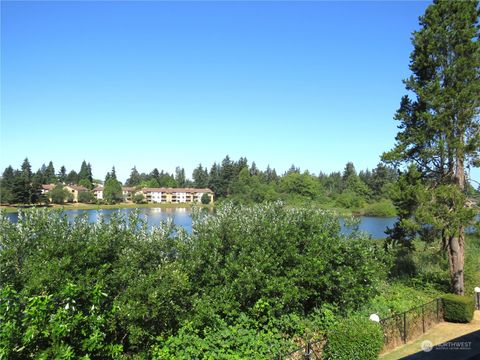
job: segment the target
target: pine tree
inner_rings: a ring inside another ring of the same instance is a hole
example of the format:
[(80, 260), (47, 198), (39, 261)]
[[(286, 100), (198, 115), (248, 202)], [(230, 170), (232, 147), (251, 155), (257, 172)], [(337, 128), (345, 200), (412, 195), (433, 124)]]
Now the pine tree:
[(480, 14), (477, 1), (443, 1), (435, 0), (420, 19), (421, 29), (413, 33), (413, 43), (414, 49), (411, 55), (410, 69), (413, 73), (405, 82), (407, 90), (415, 94), (414, 100), (404, 95), (395, 117), (400, 123), (394, 149), (382, 155), (385, 161), (395, 164), (414, 164), (421, 175), (420, 179), (427, 189), (420, 198), (416, 212), (410, 216), (418, 220), (444, 224), (438, 230), (449, 259), (452, 290), (458, 294), (464, 294), (464, 233), (469, 217), (465, 210), (466, 201), (465, 190), (466, 177), (465, 168), (479, 164), (480, 137), (478, 117), (480, 104), (480, 48), (478, 20)]
[(44, 174), (46, 183), (50, 184), (56, 182), (55, 170), (52, 161), (50, 161), (46, 169)]
[(140, 185), (141, 181), (141, 177), (135, 166), (134, 166), (131, 171), (130, 177), (127, 179), (125, 184), (128, 186), (136, 186)]
[(58, 174), (57, 173), (57, 178), (60, 183), (64, 183), (66, 180), (67, 176), (67, 172), (65, 166), (62, 165)]
[(25, 158), (23, 162), (21, 167), (21, 171), (23, 176), (27, 181), (31, 181), (32, 175), (31, 165), (30, 164), (28, 158)]
[(194, 183), (194, 187), (197, 188), (204, 188), (208, 187), (209, 177), (207, 168), (203, 168), (201, 164), (199, 164), (194, 170), (192, 174), (192, 176)]
[(186, 185), (186, 179), (185, 172), (184, 168), (176, 167), (175, 174), (175, 181), (176, 181), (178, 186), (182, 188), (184, 188)]

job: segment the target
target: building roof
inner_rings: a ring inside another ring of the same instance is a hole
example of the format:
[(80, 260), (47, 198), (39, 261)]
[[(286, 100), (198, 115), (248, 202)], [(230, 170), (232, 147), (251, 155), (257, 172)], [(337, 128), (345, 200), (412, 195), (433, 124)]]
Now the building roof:
[(70, 188), (79, 192), (82, 191), (88, 191), (88, 189), (82, 186), (76, 185), (67, 185), (66, 187)]
[(42, 189), (45, 190), (52, 190), (55, 186), (55, 184), (42, 184)]
[(96, 192), (103, 191), (103, 187), (98, 186), (94, 188), (93, 191)]

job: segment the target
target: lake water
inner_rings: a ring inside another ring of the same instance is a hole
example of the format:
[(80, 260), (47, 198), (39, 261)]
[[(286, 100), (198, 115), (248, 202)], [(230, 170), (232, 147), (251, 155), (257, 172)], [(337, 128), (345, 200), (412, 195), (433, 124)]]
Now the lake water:
[[(140, 216), (147, 220), (148, 226), (157, 226), (163, 221), (172, 219), (173, 223), (184, 228), (190, 233), (192, 229), (192, 220), (190, 214), (190, 210), (186, 208), (150, 208), (130, 209), (87, 210), (69, 210), (65, 211), (70, 221), (71, 221), (80, 215), (87, 214), (88, 218), (90, 222), (96, 222), (101, 215), (107, 219), (115, 212), (119, 212), (126, 215), (137, 209), (140, 214)], [(360, 219), (359, 230), (363, 231), (369, 234), (374, 238), (381, 238), (385, 237), (385, 231), (387, 227), (392, 227), (397, 218), (383, 218), (362, 216)], [(12, 221), (18, 221), (18, 213), (10, 213), (6, 216)], [(342, 220), (341, 221), (343, 233), (349, 231), (344, 225)]]

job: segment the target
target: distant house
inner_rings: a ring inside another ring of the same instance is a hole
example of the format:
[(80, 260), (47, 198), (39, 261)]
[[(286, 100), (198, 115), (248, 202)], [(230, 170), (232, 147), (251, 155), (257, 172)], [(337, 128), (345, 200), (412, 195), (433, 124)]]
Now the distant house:
[(180, 188), (145, 188), (140, 190), (144, 195), (147, 202), (150, 203), (200, 203), (203, 195), (206, 194), (210, 197), (210, 203), (213, 203), (213, 191), (209, 189)]
[(68, 185), (63, 188), (65, 189), (71, 193), (73, 197), (73, 202), (78, 202), (78, 195), (81, 191), (82, 192), (88, 191), (88, 189), (82, 186), (74, 185)]
[(43, 184), (42, 186), (41, 193), (44, 194), (48, 193), (48, 192), (54, 188), (55, 188), (56, 185), (54, 184)]
[(133, 196), (135, 193), (135, 188), (133, 187), (122, 187), (122, 192), (124, 200), (125, 201), (131, 201)]
[(103, 199), (103, 187), (99, 186), (96, 186), (92, 191), (96, 199), (101, 200)]

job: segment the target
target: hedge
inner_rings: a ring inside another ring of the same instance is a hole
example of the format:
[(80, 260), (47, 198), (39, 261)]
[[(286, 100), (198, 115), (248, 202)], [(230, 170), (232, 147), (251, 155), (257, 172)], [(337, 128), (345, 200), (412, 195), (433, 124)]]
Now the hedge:
[(381, 326), (377, 323), (366, 318), (355, 317), (341, 320), (337, 324), (333, 326), (327, 334), (327, 342), (324, 349), (326, 359), (345, 360), (363, 360), (378, 359), (378, 356), (383, 346), (383, 332)]
[(446, 321), (460, 323), (466, 323), (470, 322), (473, 318), (474, 313), (475, 305), (473, 297), (456, 295), (452, 294), (449, 294), (443, 297), (444, 311), (444, 318)]

